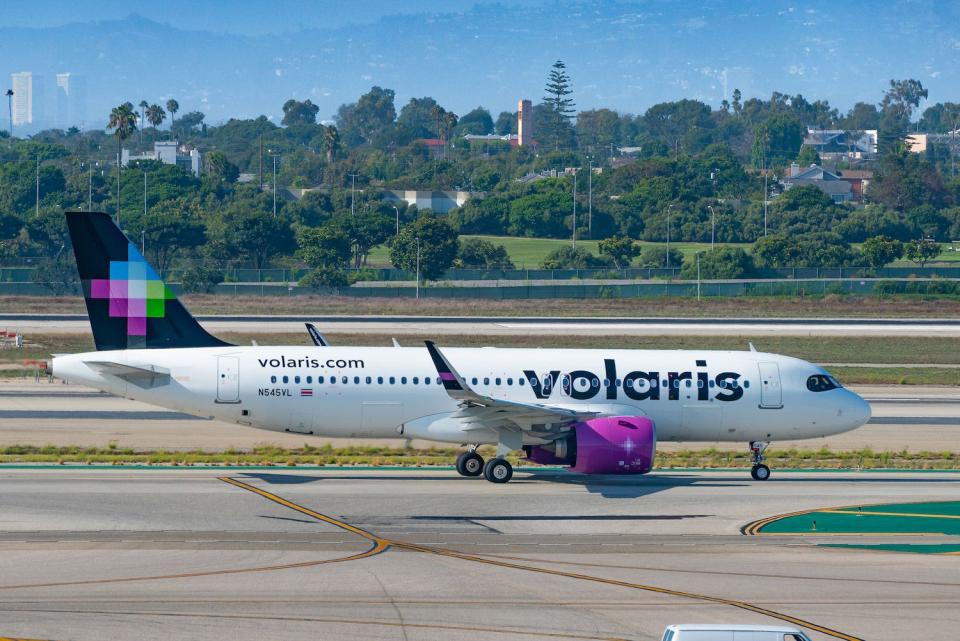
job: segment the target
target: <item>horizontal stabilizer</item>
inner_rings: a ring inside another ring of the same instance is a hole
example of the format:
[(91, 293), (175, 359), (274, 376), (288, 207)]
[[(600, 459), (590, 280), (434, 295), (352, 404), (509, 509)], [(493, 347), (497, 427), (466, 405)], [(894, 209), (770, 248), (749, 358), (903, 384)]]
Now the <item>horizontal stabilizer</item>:
[(103, 374), (114, 376), (142, 388), (147, 389), (167, 385), (170, 381), (170, 373), (168, 369), (152, 365), (142, 365), (138, 366), (106, 361), (83, 361), (86, 365)]

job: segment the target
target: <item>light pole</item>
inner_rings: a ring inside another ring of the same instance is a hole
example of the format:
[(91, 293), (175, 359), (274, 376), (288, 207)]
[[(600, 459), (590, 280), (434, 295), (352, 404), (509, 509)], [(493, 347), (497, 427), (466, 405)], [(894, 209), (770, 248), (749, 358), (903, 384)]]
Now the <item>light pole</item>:
[(14, 96), (14, 92), (12, 89), (8, 89), (6, 92), (8, 99), (8, 106), (9, 128), (10, 138), (13, 139), (13, 133), (12, 110), (12, 97)]
[(700, 261), (700, 253), (699, 251), (694, 255), (696, 256), (697, 272), (697, 300), (699, 304), (701, 297), (701, 284)]
[[(93, 163), (89, 163), (88, 188), (88, 211), (92, 211), (92, 189)], [(97, 167), (99, 164), (97, 161)]]
[(666, 266), (668, 270), (670, 267), (670, 214), (673, 207), (673, 203), (668, 206), (667, 217), (667, 227), (666, 254)]
[(143, 202), (144, 210), (143, 208), (144, 218), (147, 214), (147, 174), (145, 168), (143, 171)]
[(420, 271), (421, 249), (420, 237), (416, 236), (415, 240), (416, 240), (417, 251), (416, 258), (416, 299), (419, 300), (420, 296)]
[(273, 216), (276, 217), (277, 213), (277, 160), (280, 154), (275, 152), (272, 150), (268, 150), (273, 160)]
[(145, 230), (143, 227), (141, 230), (141, 255), (145, 255)]
[(588, 178), (588, 235), (591, 240), (592, 238), (592, 157), (588, 157), (588, 171), (589, 169)]
[(351, 215), (354, 215), (355, 189), (355, 180), (358, 175), (357, 173), (350, 173), (351, 181)]
[(577, 178), (577, 173), (576, 168), (574, 168), (573, 175), (573, 219), (572, 242), (573, 249), (576, 249), (576, 235), (577, 237), (576, 228), (577, 224), (576, 207)]
[(36, 181), (35, 186), (36, 190), (35, 211), (35, 216), (39, 218), (39, 199), (40, 185), (39, 178), (40, 158), (37, 154), (36, 161)]
[(715, 237), (715, 212), (713, 206), (708, 205), (708, 209), (710, 210), (711, 214), (711, 250), (714, 249)]
[(394, 208), (396, 216), (396, 233), (398, 236), (399, 232), (399, 211), (396, 205), (391, 206)]

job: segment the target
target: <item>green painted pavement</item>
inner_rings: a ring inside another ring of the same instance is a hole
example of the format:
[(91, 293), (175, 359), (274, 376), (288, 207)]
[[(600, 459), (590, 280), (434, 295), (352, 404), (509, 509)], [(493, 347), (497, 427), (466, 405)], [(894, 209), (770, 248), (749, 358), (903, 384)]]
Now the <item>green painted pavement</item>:
[(828, 508), (798, 515), (785, 517), (771, 522), (759, 529), (761, 534), (794, 534), (805, 533), (830, 534), (929, 534), (960, 535), (960, 501), (947, 502), (897, 503), (880, 505)]
[(924, 554), (960, 554), (960, 544), (935, 544), (931, 545), (897, 544), (821, 544), (819, 547), (861, 549), (873, 551), (879, 551), (902, 552)]

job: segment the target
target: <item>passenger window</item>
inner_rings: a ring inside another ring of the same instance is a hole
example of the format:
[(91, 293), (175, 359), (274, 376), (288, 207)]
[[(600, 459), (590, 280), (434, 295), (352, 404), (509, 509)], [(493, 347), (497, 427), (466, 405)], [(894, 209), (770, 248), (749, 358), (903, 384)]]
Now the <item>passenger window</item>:
[(442, 381), (440, 377), (437, 377), (436, 380), (436, 384), (438, 385), (442, 385)]
[(324, 382), (324, 376), (318, 376), (317, 379), (318, 384), (323, 384)]
[(664, 379), (662, 383), (663, 388), (664, 387), (668, 387), (669, 385), (668, 380), (666, 379)]
[(312, 384), (313, 380), (312, 376), (307, 376), (306, 379), (306, 383), (308, 384)]
[(838, 386), (829, 376), (823, 375), (812, 375), (807, 380), (807, 389), (813, 392), (822, 392), (837, 388)]
[(382, 385), (383, 383), (383, 378), (382, 376), (378, 376), (377, 379), (377, 383), (378, 385)]
[(390, 378), (389, 376), (389, 383), (390, 385), (394, 385), (395, 383), (395, 377), (391, 376)]
[(472, 385), (477, 385), (478, 381), (479, 380), (475, 377), (474, 377), (471, 379)]
[(591, 382), (593, 388), (598, 388), (600, 383), (598, 378), (593, 378)]
[(710, 380), (709, 382), (709, 386), (710, 388), (714, 388), (715, 384), (715, 382), (714, 380)]
[(622, 380), (618, 378), (617, 378), (615, 382), (615, 385), (619, 387), (622, 383)]
[(372, 380), (370, 376), (367, 376), (365, 379), (366, 384), (371, 384)]
[(274, 376), (271, 376), (270, 379), (271, 383), (275, 383), (277, 382), (277, 378), (274, 374)]
[(404, 375), (404, 377), (401, 377), (400, 382), (401, 380), (401, 384), (405, 385), (407, 383), (407, 379)]
[(354, 378), (354, 384), (359, 384), (360, 382), (360, 377), (356, 376)]
[(523, 386), (524, 384), (525, 379), (523, 378), (519, 378), (518, 381), (518, 385)]
[(500, 379), (499, 377), (495, 379), (495, 384), (496, 386), (500, 386), (501, 384), (501, 377)]
[(701, 390), (704, 386), (704, 381), (699, 379), (698, 379), (697, 383), (697, 387)]
[(609, 379), (604, 378), (603, 381), (603, 385), (606, 387), (610, 385), (610, 383)]
[(412, 384), (416, 385), (417, 384), (419, 383), (419, 378), (417, 377), (413, 377), (412, 380)]
[(748, 380), (744, 380), (743, 383), (743, 387), (745, 388), (749, 388), (750, 385)]
[(288, 384), (289, 380), (288, 376), (285, 375), (282, 377), (282, 381), (284, 384)]
[(489, 379), (488, 377), (484, 377), (483, 382), (484, 386), (489, 385)]
[(343, 384), (347, 384), (348, 382), (348, 377), (346, 376), (342, 376), (341, 379), (341, 383)]
[(512, 386), (513, 384), (513, 379), (508, 377), (506, 380), (506, 382), (508, 386)]
[(330, 379), (330, 384), (332, 385), (336, 383), (336, 378), (335, 376), (331, 376)]
[(690, 381), (689, 379), (685, 381), (686, 387), (689, 388), (693, 385), (692, 384), (691, 379)]
[(294, 382), (295, 384), (299, 384), (301, 379), (299, 375), (298, 375), (294, 377)]

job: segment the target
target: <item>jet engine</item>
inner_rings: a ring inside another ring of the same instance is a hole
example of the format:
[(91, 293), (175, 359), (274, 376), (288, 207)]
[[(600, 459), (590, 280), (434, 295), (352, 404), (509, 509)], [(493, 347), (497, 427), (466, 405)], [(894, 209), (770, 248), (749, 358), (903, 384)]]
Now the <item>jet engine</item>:
[(587, 474), (644, 474), (652, 469), (655, 455), (656, 439), (655, 425), (650, 418), (639, 416), (619, 416), (598, 418), (574, 424), (572, 431), (566, 436), (546, 445), (524, 446), (528, 460), (547, 465), (569, 465), (572, 471)]

